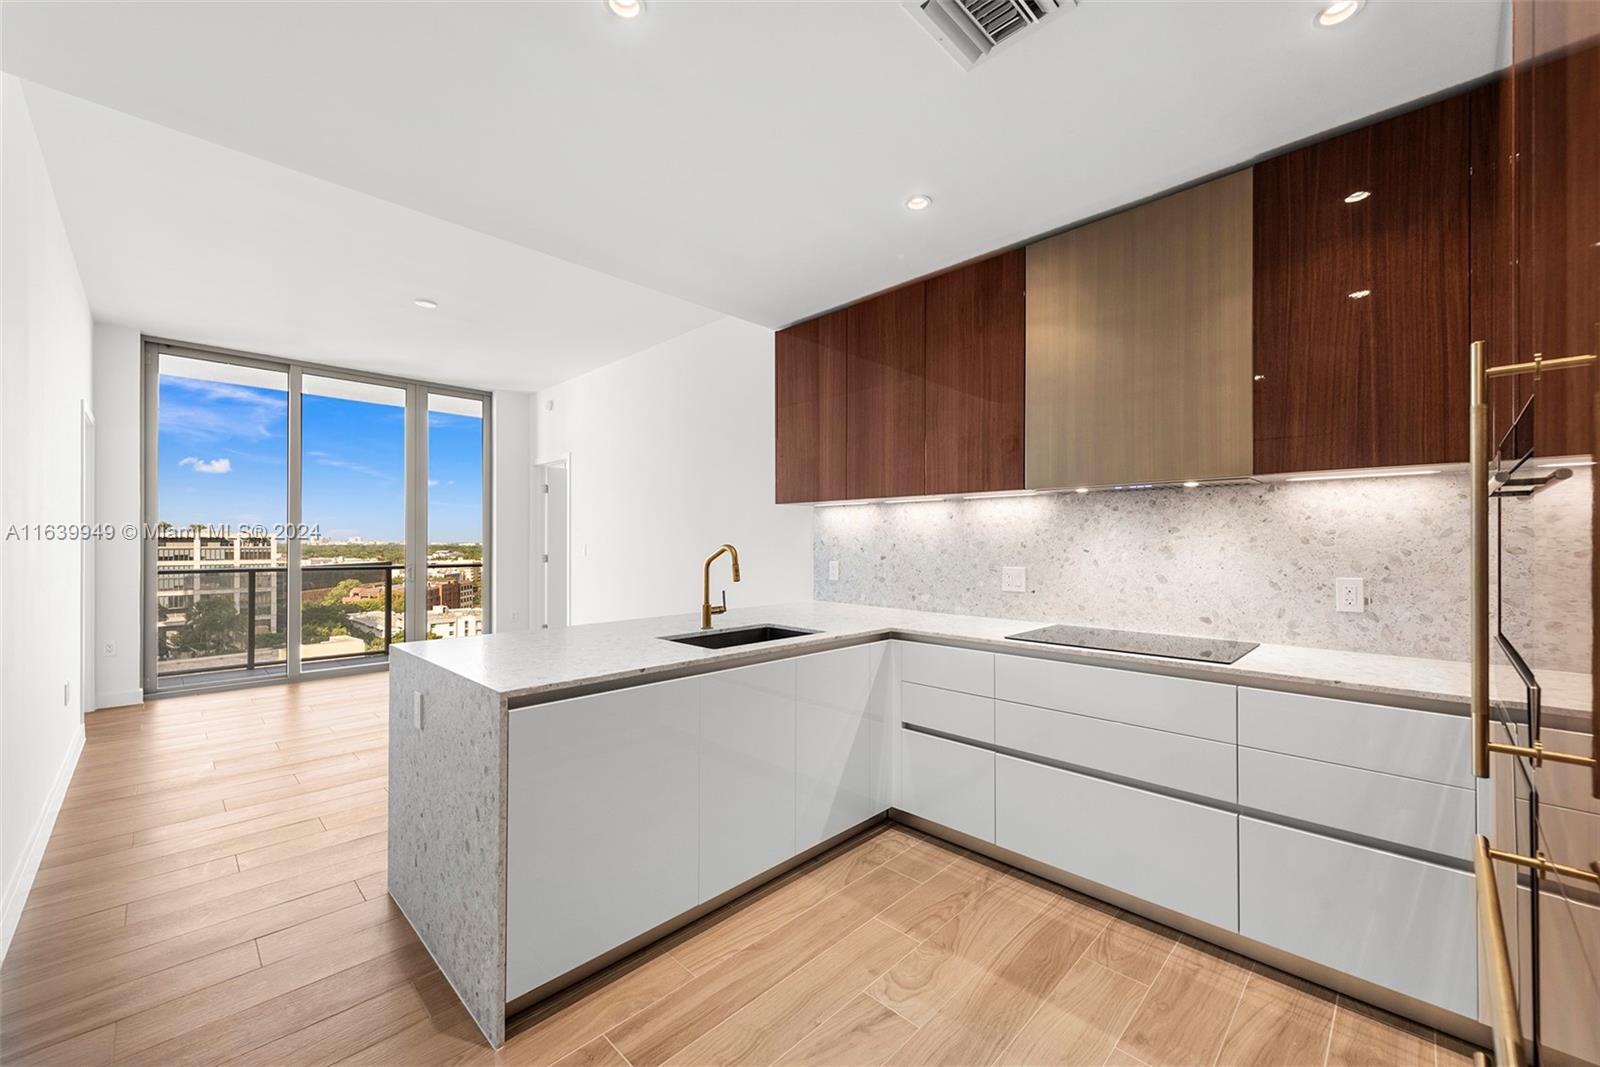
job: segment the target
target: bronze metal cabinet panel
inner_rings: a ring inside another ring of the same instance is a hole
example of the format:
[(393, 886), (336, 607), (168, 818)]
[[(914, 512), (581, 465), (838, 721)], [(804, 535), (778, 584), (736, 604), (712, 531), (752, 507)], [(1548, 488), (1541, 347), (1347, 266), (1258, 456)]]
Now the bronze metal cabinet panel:
[(1252, 175), (1245, 169), (1036, 243), (1027, 249), (1026, 352), (1026, 484), (1030, 489), (1232, 478), (1251, 474)]
[(787, 503), (839, 499), (846, 497), (846, 313), (836, 312), (779, 331), (775, 336), (776, 502)]
[(969, 493), (1024, 488), (1023, 452), (1025, 353), (1025, 254), (1020, 248), (953, 270), (926, 280), (925, 346), (926, 402), (926, 493)]
[(925, 491), (924, 284), (916, 283), (860, 302), (846, 309), (848, 323), (847, 466), (847, 496), (853, 499), (922, 495)]
[(1469, 342), (1469, 106), (1464, 94), (1265, 161), (1255, 169), (1254, 408), (1254, 471), (1259, 474), (1464, 461), (1467, 454), (1465, 366)]

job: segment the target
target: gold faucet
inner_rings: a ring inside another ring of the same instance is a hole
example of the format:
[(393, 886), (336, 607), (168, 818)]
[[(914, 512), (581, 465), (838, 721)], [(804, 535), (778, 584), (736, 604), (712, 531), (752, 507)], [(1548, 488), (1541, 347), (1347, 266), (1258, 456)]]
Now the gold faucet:
[(741, 581), (738, 551), (732, 544), (724, 544), (705, 559), (703, 577), (702, 630), (711, 630), (713, 616), (727, 612), (726, 591), (722, 592), (722, 602), (720, 606), (715, 606), (711, 603), (710, 592), (710, 570), (713, 563), (724, 554), (731, 555), (732, 581), (737, 582)]

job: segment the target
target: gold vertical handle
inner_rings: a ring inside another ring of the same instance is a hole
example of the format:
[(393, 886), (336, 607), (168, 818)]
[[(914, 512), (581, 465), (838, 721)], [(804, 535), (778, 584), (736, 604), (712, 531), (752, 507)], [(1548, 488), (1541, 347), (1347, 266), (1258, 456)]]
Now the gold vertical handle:
[(1487, 838), (1480, 835), (1475, 838), (1474, 868), (1477, 896), (1479, 955), (1489, 994), (1490, 1021), (1493, 1037), (1495, 1067), (1524, 1067), (1524, 1052), (1519, 1009), (1494, 867)]
[(1489, 510), (1489, 409), (1487, 401), (1488, 379), (1484, 341), (1474, 341), (1471, 346), (1471, 370), (1469, 428), (1471, 528), (1471, 592), (1470, 699), (1473, 773), (1479, 778), (1488, 778), (1490, 774), (1488, 739), (1489, 721), (1489, 558), (1488, 532)]

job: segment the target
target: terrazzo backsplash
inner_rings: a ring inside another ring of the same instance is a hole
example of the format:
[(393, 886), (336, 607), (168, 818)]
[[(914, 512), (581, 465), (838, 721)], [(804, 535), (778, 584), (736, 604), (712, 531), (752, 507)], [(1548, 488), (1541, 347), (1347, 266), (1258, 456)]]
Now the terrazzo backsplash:
[[(1454, 660), (1468, 656), (1469, 545), (1467, 476), (1450, 472), (1436, 475), (1055, 494), (815, 508), (814, 591), (815, 599)], [(1587, 671), (1590, 644), (1589, 470), (1582, 470), (1533, 497), (1505, 503), (1502, 521), (1508, 548), (1506, 630), (1540, 669)], [(1339, 577), (1364, 578), (1367, 606), (1362, 613), (1335, 613), (1334, 582)], [(1001, 567), (1026, 567), (1026, 593), (1001, 592)], [(839, 562), (839, 579), (828, 580), (828, 562)]]

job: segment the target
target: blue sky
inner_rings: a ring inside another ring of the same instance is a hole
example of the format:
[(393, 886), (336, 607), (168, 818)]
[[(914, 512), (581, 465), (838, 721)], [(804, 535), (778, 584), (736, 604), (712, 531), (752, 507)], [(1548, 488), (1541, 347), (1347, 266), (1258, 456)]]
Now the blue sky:
[[(180, 527), (192, 523), (272, 526), (283, 523), (287, 477), (287, 392), (162, 374), (159, 383), (159, 518)], [(402, 540), (404, 518), (404, 417), (399, 406), (305, 394), (302, 400), (303, 520), (330, 539)], [(429, 539), (433, 542), (481, 542), (482, 422), (478, 417), (429, 412)]]

